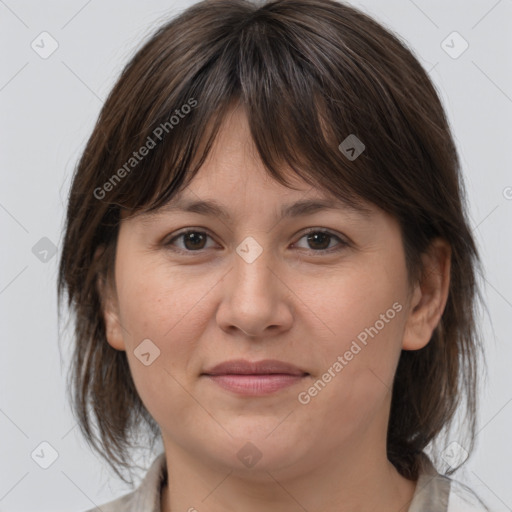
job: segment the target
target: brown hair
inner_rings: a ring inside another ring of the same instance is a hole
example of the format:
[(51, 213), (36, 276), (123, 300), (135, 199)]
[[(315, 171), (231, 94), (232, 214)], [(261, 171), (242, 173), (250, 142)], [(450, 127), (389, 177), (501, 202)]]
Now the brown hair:
[[(439, 97), (427, 74), (405, 44), (371, 18), (352, 7), (330, 0), (275, 0), (257, 6), (246, 0), (200, 1), (157, 30), (126, 66), (104, 105), (96, 125), (76, 169), (70, 192), (58, 280), (59, 305), (66, 288), (70, 312), (75, 321), (75, 343), (71, 372), (72, 407), (84, 436), (123, 479), (118, 467), (128, 468), (132, 434), (145, 424), (154, 441), (160, 429), (141, 402), (132, 380), (125, 352), (113, 349), (107, 342), (97, 281), (99, 277), (111, 282), (121, 210), (131, 213), (154, 210), (168, 201), (189, 183), (207, 156), (223, 118), (235, 101), (244, 107), (258, 152), (270, 175), (280, 183), (289, 186), (282, 169), (286, 164), (308, 183), (355, 205), (366, 199), (399, 220), (411, 283), (423, 272), (420, 257), (435, 237), (445, 238), (452, 248), (450, 293), (442, 318), (429, 343), (418, 351), (402, 351), (395, 378), (387, 440), (388, 457), (403, 476), (416, 480), (422, 451), (452, 424), (457, 407), (464, 397), (468, 438), (465, 450), (472, 452), (476, 425), (478, 352), (481, 348), (476, 327), (477, 269), (481, 264), (468, 224), (458, 155)], [(362, 155), (350, 161), (337, 146), (352, 133), (366, 145)], [(144, 146), (147, 150), (140, 158), (133, 152)], [(93, 432), (96, 419), (99, 435)]]

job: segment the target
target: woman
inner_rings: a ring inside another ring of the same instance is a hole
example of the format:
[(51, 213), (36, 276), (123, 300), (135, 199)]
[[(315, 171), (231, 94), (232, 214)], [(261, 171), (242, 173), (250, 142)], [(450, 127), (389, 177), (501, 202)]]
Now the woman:
[[(105, 104), (76, 171), (70, 193), (59, 279), (59, 298), (65, 291), (76, 323), (72, 382), (74, 410), (84, 435), (117, 472), (130, 467), (129, 452), (137, 432), (146, 430), (165, 447), (136, 491), (100, 508), (104, 511), (336, 511), (377, 510), (381, 512), (483, 510), (474, 496), (449, 476), (472, 451), (476, 420), (477, 358), (480, 349), (474, 317), (478, 255), (467, 221), (457, 152), (437, 93), (418, 61), (398, 38), (357, 9), (329, 0), (278, 0), (258, 6), (244, 0), (201, 1), (159, 29), (127, 65)], [(466, 438), (458, 432), (439, 440), (441, 431), (448, 431), (459, 403), (466, 406)], [(442, 476), (435, 467), (448, 461), (448, 472)]]

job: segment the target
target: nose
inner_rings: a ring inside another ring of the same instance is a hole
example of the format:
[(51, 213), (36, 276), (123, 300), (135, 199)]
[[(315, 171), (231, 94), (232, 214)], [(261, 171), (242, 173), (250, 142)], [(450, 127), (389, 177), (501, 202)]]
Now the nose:
[(255, 261), (248, 262), (235, 253), (233, 267), (223, 280), (222, 297), (216, 316), (217, 323), (221, 329), (230, 334), (234, 334), (238, 331), (251, 338), (261, 338), (278, 335), (291, 328), (293, 321), (293, 306), (292, 299), (293, 295), (287, 285), (283, 275), (280, 275), (279, 267), (273, 260), (265, 249)]

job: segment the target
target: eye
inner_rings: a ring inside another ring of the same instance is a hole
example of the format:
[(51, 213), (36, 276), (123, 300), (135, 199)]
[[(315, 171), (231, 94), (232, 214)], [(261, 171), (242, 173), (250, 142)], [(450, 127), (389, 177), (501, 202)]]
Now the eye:
[[(349, 244), (338, 236), (330, 232), (316, 228), (310, 228), (298, 241), (305, 239), (308, 247), (300, 247), (297, 243), (293, 245), (301, 249), (305, 249), (315, 253), (335, 252), (341, 250)], [(209, 248), (206, 243), (208, 238), (212, 238), (207, 232), (190, 228), (177, 234), (164, 245), (181, 252), (199, 252)], [(334, 240), (339, 243), (333, 245)]]
[[(313, 228), (307, 231), (299, 240), (305, 239), (308, 246), (306, 249), (319, 253), (324, 252), (332, 252), (340, 250), (347, 246), (349, 244), (338, 236), (328, 231)], [(333, 250), (332, 242), (335, 240), (339, 241), (337, 245), (335, 243)]]
[(207, 238), (211, 238), (206, 232), (193, 229), (187, 229), (189, 230), (180, 233), (173, 237), (173, 238), (164, 244), (167, 246), (173, 246), (175, 241), (182, 240), (183, 244), (181, 247), (179, 245), (178, 249), (185, 252), (196, 252), (208, 248), (204, 246)]

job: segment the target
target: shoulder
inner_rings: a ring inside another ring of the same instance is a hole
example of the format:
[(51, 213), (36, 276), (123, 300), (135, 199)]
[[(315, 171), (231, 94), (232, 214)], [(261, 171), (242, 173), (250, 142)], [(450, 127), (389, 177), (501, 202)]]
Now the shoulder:
[(132, 492), (114, 500), (91, 509), (84, 512), (128, 512), (134, 510), (134, 500), (136, 499), (136, 495), (138, 491), (137, 490)]
[(167, 476), (165, 454), (161, 453), (154, 460), (141, 483), (135, 490), (114, 500), (88, 510), (84, 512), (160, 512), (161, 487)]
[(449, 503), (448, 512), (489, 512), (489, 510), (479, 497), (467, 486), (458, 480), (451, 479)]
[(460, 481), (439, 473), (437, 471), (428, 457), (423, 453), (420, 464), (420, 472), (416, 487), (415, 493), (408, 512), (430, 512), (435, 509), (438, 512), (489, 512), (485, 505), (471, 489)]

